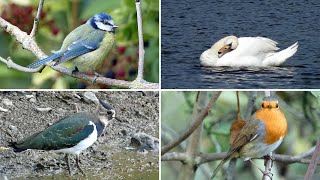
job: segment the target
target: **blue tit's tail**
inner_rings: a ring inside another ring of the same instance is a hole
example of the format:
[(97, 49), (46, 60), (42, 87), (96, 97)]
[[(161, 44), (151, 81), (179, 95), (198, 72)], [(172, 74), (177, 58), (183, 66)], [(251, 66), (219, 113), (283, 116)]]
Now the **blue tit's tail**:
[(33, 63), (27, 66), (27, 68), (35, 68), (46, 63), (47, 62), (51, 61), (60, 57), (64, 54), (62, 53), (58, 53), (54, 54), (46, 58), (39, 61)]

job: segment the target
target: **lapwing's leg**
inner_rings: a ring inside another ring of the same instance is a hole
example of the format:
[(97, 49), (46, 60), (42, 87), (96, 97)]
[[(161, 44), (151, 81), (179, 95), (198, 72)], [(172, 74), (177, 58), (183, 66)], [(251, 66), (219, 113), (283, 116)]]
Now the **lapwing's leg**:
[(80, 159), (79, 155), (76, 155), (76, 163), (77, 167), (83, 175), (86, 175), (82, 169), (80, 167), (79, 163)]
[(65, 159), (67, 166), (68, 171), (70, 176), (71, 176), (71, 173), (69, 161), (69, 156), (67, 153), (65, 156)]

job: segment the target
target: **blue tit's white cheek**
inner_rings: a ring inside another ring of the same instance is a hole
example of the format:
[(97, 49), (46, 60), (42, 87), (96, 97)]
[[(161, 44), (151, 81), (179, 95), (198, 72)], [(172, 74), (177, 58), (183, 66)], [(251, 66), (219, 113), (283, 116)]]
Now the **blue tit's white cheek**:
[(102, 30), (107, 31), (112, 31), (112, 27), (110, 25), (106, 25), (101, 22), (96, 22), (97, 27)]

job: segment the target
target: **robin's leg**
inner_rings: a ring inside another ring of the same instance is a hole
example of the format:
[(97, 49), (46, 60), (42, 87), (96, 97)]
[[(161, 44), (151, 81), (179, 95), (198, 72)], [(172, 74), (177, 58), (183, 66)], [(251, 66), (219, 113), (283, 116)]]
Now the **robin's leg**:
[(273, 157), (268, 154), (265, 156), (264, 157), (264, 161), (265, 159), (264, 164), (266, 167), (266, 162), (269, 160), (271, 160), (271, 167), (273, 167), (273, 161), (275, 160), (274, 157)]
[(259, 167), (258, 166), (253, 160), (249, 159), (251, 163), (253, 163), (261, 172), (261, 173), (270, 177), (271, 180), (273, 175), (271, 172), (267, 172), (263, 170)]
[(76, 157), (76, 165), (77, 167), (84, 176), (86, 176), (86, 175), (82, 169), (81, 169), (79, 164), (80, 158), (78, 154)]
[(69, 161), (69, 156), (67, 153), (65, 156), (65, 160), (67, 165), (67, 170), (68, 170), (70, 177), (71, 175), (71, 171)]

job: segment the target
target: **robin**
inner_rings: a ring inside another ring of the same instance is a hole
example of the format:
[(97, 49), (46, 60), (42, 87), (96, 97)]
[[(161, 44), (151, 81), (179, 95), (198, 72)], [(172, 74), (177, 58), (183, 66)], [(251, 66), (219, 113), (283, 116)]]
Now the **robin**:
[(215, 176), (222, 167), (224, 163), (234, 157), (240, 157), (245, 159), (243, 160), (249, 160), (252, 158), (258, 158), (266, 155), (275, 150), (282, 142), (286, 134), (287, 130), (287, 124), (286, 119), (283, 112), (279, 108), (278, 100), (273, 97), (265, 97), (262, 101), (261, 107), (244, 125), (233, 142), (227, 154), (214, 171), (211, 178), (215, 177)]

